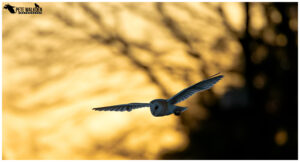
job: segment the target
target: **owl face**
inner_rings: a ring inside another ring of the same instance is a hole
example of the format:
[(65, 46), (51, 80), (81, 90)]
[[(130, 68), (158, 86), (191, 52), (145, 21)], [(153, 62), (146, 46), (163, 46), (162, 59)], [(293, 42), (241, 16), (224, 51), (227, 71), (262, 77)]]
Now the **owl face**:
[(168, 110), (168, 104), (166, 100), (162, 99), (157, 99), (150, 102), (150, 109), (153, 116), (160, 116), (169, 115)]

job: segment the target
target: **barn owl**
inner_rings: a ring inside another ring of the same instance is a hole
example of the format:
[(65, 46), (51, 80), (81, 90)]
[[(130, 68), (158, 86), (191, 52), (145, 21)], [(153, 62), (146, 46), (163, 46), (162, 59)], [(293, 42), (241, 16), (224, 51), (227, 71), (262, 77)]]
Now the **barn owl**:
[(172, 97), (168, 99), (155, 99), (153, 100), (149, 103), (133, 103), (117, 105), (104, 107), (93, 108), (93, 110), (100, 111), (130, 111), (134, 109), (145, 107), (150, 107), (150, 110), (153, 116), (158, 117), (164, 116), (172, 114), (179, 115), (187, 109), (188, 108), (174, 105), (186, 99), (191, 96), (195, 93), (203, 91), (209, 89), (221, 79), (223, 78), (223, 75), (217, 75), (220, 73), (217, 73), (207, 79), (197, 83), (185, 89), (184, 89)]

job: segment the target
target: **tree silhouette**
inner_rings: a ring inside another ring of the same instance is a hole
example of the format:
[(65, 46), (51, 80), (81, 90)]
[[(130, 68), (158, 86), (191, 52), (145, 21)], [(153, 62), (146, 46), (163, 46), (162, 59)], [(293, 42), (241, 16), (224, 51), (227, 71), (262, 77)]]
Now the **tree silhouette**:
[[(244, 68), (245, 87), (241, 89), (233, 89), (225, 94), (220, 105), (208, 106), (212, 110), (211, 118), (205, 122), (204, 126), (201, 130), (191, 131), (190, 136), (192, 143), (186, 150), (180, 153), (167, 154), (163, 158), (170, 159), (297, 159), (297, 87), (297, 38), (297, 29), (293, 28), (291, 22), (296, 21), (297, 3), (261, 3), (267, 18), (267, 25), (256, 35), (252, 34), (254, 29), (250, 26), (250, 21), (253, 17), (250, 12), (250, 8), (258, 3), (244, 3), (246, 16), (245, 25), (246, 27), (242, 35), (235, 31), (226, 20), (223, 21), (228, 30), (242, 45), (245, 62)], [(269, 30), (274, 31), (276, 38), (270, 42), (265, 39), (269, 35), (264, 34)], [(255, 56), (263, 57), (260, 49), (266, 50), (268, 54), (263, 60), (258, 60)], [(219, 14), (225, 17), (222, 8), (218, 8)], [(280, 22), (275, 22), (271, 19), (280, 19)], [(280, 139), (286, 139), (281, 144)], [(222, 107), (228, 109), (222, 111)], [(288, 41), (283, 43), (279, 41)], [(274, 16), (274, 13), (279, 14)]]

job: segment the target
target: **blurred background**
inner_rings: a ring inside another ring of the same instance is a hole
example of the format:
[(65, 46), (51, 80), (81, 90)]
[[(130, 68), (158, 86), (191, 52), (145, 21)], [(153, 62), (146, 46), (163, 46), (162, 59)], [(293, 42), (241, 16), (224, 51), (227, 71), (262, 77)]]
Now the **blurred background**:
[[(297, 103), (298, 16), (298, 3), (201, 3), (37, 3), (44, 10), (42, 15), (30, 15), (12, 14), (2, 8), (3, 20), (2, 32), (3, 48), (2, 60), (3, 65), (2, 134), (2, 159), (297, 159), (298, 147)], [(196, 94), (180, 104), (189, 108), (180, 117), (173, 115), (162, 117), (153, 117), (147, 107), (130, 112), (98, 112), (90, 110), (95, 107), (135, 102), (147, 102), (157, 98), (168, 98), (185, 88), (210, 76), (220, 71), (225, 77), (210, 90)], [(13, 3), (9, 4), (18, 7), (34, 7), (34, 3)]]

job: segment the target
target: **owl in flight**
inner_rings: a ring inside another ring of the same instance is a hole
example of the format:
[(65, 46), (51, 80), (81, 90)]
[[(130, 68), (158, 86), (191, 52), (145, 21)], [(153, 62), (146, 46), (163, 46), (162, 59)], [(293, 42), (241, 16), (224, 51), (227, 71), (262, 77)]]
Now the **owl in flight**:
[(179, 115), (188, 108), (174, 105), (186, 99), (191, 96), (195, 93), (203, 91), (209, 89), (221, 79), (223, 78), (223, 75), (219, 75), (219, 73), (217, 73), (207, 79), (193, 85), (185, 89), (184, 89), (172, 97), (168, 99), (157, 99), (153, 100), (149, 103), (133, 103), (125, 104), (110, 106), (105, 107), (93, 108), (93, 110), (100, 111), (130, 111), (134, 109), (145, 107), (150, 107), (151, 112), (153, 116), (157, 117), (169, 115), (173, 113), (176, 115)]

